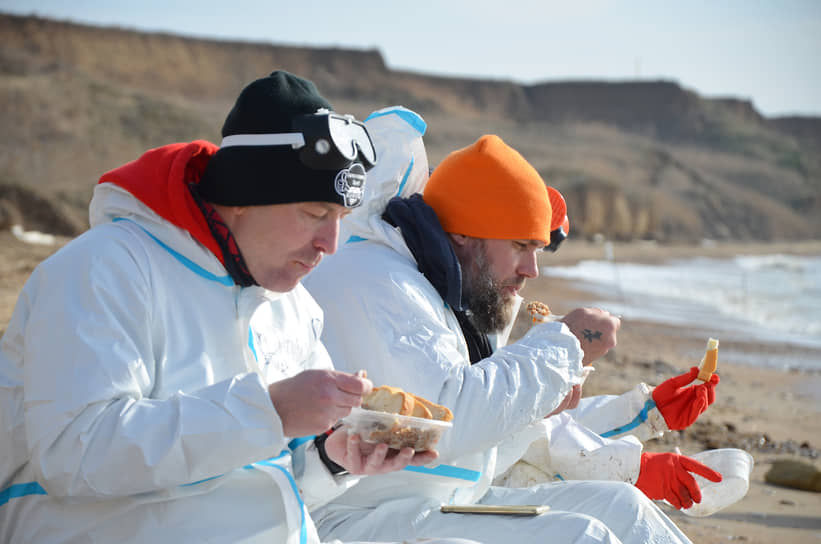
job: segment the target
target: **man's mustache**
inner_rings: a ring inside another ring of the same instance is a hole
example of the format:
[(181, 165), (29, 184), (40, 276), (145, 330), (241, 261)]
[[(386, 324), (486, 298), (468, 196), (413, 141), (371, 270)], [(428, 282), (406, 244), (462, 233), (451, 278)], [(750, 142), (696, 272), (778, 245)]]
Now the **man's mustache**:
[(509, 287), (513, 287), (519, 290), (523, 288), (527, 279), (523, 276), (518, 276), (517, 278), (505, 281), (506, 282), (501, 283), (500, 287), (502, 288)]

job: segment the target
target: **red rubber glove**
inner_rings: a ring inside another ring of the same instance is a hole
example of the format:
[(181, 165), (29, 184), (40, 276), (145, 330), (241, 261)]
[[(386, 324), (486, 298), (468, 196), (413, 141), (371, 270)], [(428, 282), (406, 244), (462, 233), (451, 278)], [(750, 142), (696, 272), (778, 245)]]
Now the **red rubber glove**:
[(715, 400), (715, 388), (719, 381), (718, 374), (713, 374), (709, 381), (690, 387), (686, 387), (697, 377), (698, 367), (693, 366), (689, 372), (666, 380), (654, 389), (652, 396), (670, 430), (681, 430), (692, 424)]
[(638, 480), (635, 485), (651, 499), (658, 500), (665, 500), (678, 509), (691, 507), (694, 502), (701, 503), (701, 493), (697, 483), (690, 472), (695, 473), (713, 482), (720, 482), (722, 478), (721, 474), (694, 459), (675, 453), (659, 453), (643, 452), (641, 458), (641, 466)]

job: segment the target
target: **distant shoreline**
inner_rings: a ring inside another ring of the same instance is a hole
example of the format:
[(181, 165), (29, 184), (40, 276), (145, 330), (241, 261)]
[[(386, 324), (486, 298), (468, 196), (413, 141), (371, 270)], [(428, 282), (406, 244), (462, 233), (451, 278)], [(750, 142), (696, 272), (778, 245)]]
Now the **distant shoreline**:
[[(701, 244), (665, 244), (649, 241), (612, 242), (612, 253), (614, 262), (659, 263), (675, 259), (703, 257), (718, 258), (731, 258), (741, 255), (773, 255), (777, 254), (796, 255), (810, 255), (821, 256), (821, 239), (816, 240), (765, 242), (705, 242)], [(571, 239), (573, 234), (555, 253), (544, 252), (540, 257), (540, 266), (569, 266), (584, 260), (607, 260), (605, 243)]]

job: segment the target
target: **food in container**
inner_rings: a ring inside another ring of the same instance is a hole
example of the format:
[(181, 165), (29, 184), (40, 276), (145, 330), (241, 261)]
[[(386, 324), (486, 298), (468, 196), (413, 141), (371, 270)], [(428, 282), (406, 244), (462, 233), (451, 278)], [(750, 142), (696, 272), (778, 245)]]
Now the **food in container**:
[(367, 442), (376, 443), (385, 443), (392, 448), (411, 447), (417, 451), (432, 449), (444, 431), (452, 426), (453, 413), (447, 408), (392, 386), (381, 386), (373, 389), (371, 393), (363, 397), (362, 408), (354, 408), (349, 416), (342, 420), (350, 432), (358, 434)]
[(400, 449), (404, 447), (410, 447), (417, 451), (425, 451), (433, 448), (440, 438), (443, 432), (452, 427), (452, 422), (408, 416), (359, 408), (353, 408), (350, 414), (342, 420), (349, 433), (359, 434), (365, 442), (376, 443), (385, 443), (391, 448)]
[(547, 321), (551, 313), (550, 309), (548, 305), (538, 301), (531, 301), (526, 306), (526, 310), (530, 315), (532, 319), (532, 323), (538, 323)]

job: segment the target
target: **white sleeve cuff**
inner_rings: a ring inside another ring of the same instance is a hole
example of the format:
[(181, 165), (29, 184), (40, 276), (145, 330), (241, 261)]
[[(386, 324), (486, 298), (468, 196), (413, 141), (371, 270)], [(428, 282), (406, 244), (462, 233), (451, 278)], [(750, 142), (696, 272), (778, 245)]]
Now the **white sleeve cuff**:
[(361, 476), (351, 475), (347, 473), (335, 476), (330, 472), (321, 459), (315, 444), (311, 441), (305, 445), (303, 454), (304, 464), (298, 481), (299, 489), (305, 503), (309, 510), (316, 508), (336, 498), (358, 482)]

